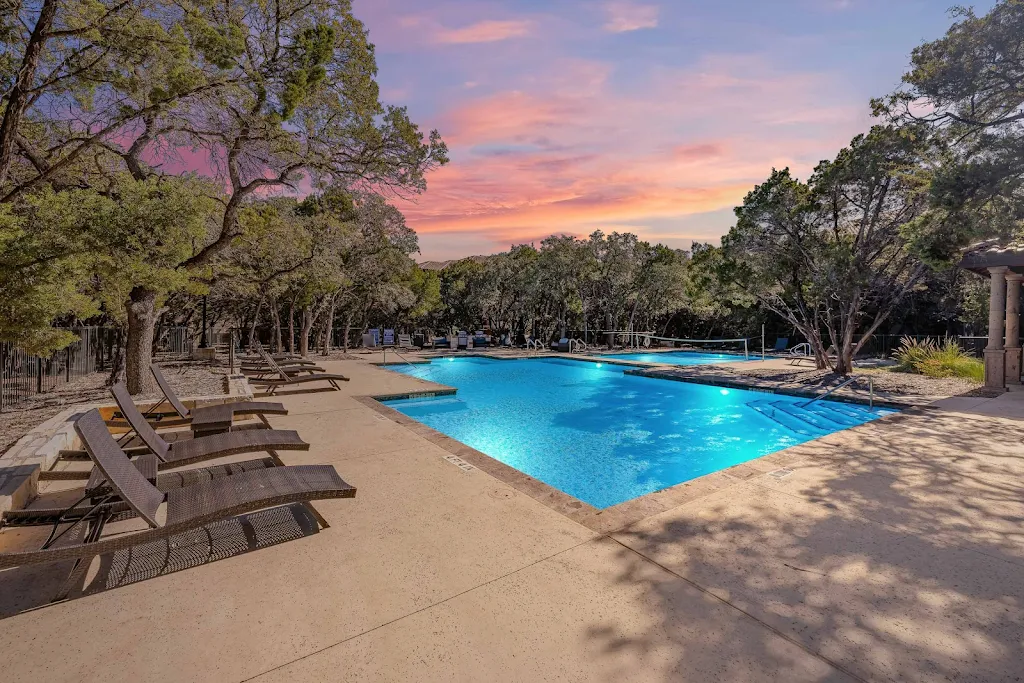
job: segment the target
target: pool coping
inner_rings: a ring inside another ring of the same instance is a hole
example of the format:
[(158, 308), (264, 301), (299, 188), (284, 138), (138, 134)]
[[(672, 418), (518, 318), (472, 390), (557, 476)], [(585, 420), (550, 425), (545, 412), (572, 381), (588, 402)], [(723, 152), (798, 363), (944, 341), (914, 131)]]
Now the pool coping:
[[(353, 396), (354, 400), (407, 429), (450, 454), (587, 528), (598, 533), (610, 533), (674, 508), (761, 476), (786, 477), (791, 471), (788, 467), (806, 459), (804, 455), (792, 451), (810, 442), (805, 442), (635, 498), (603, 509), (599, 509), (400, 412), (382, 402), (457, 395), (457, 388), (434, 383), (437, 388), (396, 393)], [(817, 441), (855, 429), (885, 421), (897, 421), (915, 412), (924, 412), (927, 408), (902, 406), (904, 410), (810, 440)], [(761, 393), (777, 393), (760, 388)], [(657, 379), (672, 379), (667, 377), (653, 377)], [(681, 377), (674, 381), (688, 381)], [(710, 382), (698, 383), (715, 385)]]

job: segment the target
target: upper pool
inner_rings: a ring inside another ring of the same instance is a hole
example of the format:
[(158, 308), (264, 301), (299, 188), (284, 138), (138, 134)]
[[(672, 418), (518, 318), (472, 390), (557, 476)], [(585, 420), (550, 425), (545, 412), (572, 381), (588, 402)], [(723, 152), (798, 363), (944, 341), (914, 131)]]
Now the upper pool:
[(626, 375), (620, 365), (556, 359), (493, 360), (471, 357), (439, 359), (424, 365), (392, 365), (389, 369), (457, 388), (455, 396), (387, 402), (394, 409), (597, 508), (603, 508), (753, 459), (893, 412), (824, 400), (801, 408), (808, 399)]
[(648, 363), (656, 363), (670, 365), (700, 365), (744, 360), (743, 356), (735, 354), (708, 353), (684, 351), (667, 351), (663, 352), (606, 354), (602, 357)]

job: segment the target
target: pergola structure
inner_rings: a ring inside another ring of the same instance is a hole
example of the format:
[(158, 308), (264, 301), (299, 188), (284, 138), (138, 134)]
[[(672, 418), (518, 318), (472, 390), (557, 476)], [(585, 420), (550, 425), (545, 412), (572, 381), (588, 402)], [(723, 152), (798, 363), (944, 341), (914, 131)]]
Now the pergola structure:
[(1005, 388), (1009, 385), (1021, 385), (1022, 353), (1020, 335), (1020, 317), (1021, 283), (1024, 278), (1024, 244), (1016, 243), (1005, 244), (997, 240), (989, 240), (971, 246), (959, 265), (990, 279), (990, 296), (988, 334), (988, 342), (984, 353), (985, 383), (988, 387)]

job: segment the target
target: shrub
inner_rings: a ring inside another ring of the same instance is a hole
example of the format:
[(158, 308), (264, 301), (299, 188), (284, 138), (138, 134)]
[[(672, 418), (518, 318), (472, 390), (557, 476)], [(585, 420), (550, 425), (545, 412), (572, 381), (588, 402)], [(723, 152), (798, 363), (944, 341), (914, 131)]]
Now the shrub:
[(955, 340), (948, 338), (939, 343), (929, 339), (921, 341), (905, 336), (894, 355), (898, 363), (896, 371), (915, 373), (937, 378), (959, 377), (976, 381), (983, 381), (984, 373), (984, 365), (982, 361), (967, 354)]

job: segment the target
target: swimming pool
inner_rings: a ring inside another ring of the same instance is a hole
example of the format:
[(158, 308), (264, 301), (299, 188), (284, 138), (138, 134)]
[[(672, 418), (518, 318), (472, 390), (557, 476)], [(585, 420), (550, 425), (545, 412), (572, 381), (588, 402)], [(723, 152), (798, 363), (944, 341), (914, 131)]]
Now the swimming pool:
[(711, 364), (732, 361), (741, 361), (745, 359), (742, 355), (683, 351), (667, 351), (663, 352), (604, 354), (603, 357), (647, 363), (656, 363), (668, 365), (679, 365), (683, 366)]
[(597, 508), (605, 508), (893, 412), (822, 400), (805, 408), (799, 407), (808, 399), (626, 375), (624, 366), (553, 358), (504, 360), (473, 357), (436, 359), (429, 364), (389, 366), (389, 369), (457, 388), (456, 396), (388, 401), (398, 411)]

